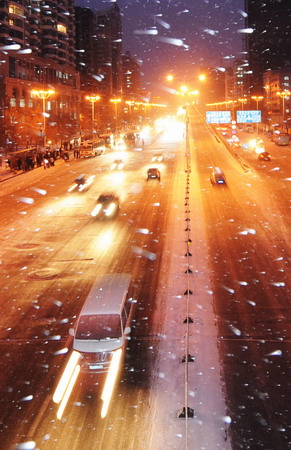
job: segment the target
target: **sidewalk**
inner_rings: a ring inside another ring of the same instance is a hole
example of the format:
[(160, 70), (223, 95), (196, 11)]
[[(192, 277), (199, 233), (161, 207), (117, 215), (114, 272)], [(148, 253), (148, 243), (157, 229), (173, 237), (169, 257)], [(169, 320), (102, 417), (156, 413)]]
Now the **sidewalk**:
[[(0, 168), (0, 183), (1, 183), (15, 177), (29, 173), (38, 169), (42, 169), (43, 171), (43, 164), (39, 167), (34, 167), (34, 169), (27, 171), (19, 170), (21, 171), (16, 170), (12, 170), (9, 168), (5, 167), (5, 163), (3, 163), (3, 164)], [(69, 152), (70, 157), (69, 161), (71, 161), (75, 159), (72, 155), (73, 155), (73, 152)], [(58, 164), (59, 161), (65, 161), (61, 158), (59, 158), (54, 162)]]
[(7, 168), (3, 165), (1, 166), (0, 167), (0, 183), (8, 179), (12, 178), (21, 174), (23, 174), (26, 172), (20, 171), (18, 171), (16, 172), (8, 168)]

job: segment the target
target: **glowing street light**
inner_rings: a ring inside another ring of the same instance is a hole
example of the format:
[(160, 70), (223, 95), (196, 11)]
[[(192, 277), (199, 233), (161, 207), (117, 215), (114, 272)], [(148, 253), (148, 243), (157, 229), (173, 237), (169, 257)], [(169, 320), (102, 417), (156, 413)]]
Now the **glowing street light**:
[(55, 94), (55, 91), (53, 89), (49, 89), (47, 90), (33, 90), (31, 91), (32, 95), (34, 95), (38, 96), (38, 98), (42, 100), (42, 105), (43, 125), (43, 144), (45, 150), (46, 148), (46, 115), (47, 117), (46, 108), (46, 101), (51, 95)]
[(101, 97), (97, 95), (89, 95), (84, 98), (87, 100), (91, 103), (92, 107), (92, 139), (94, 139), (95, 135), (95, 104)]
[(280, 96), (282, 99), (282, 107), (283, 111), (281, 112), (283, 112), (282, 116), (283, 114), (283, 123), (285, 120), (285, 98), (288, 98), (291, 94), (291, 92), (288, 90), (283, 90), (285, 91), (280, 91), (276, 92), (276, 95)]
[(242, 103), (241, 104), (242, 110), (244, 110), (244, 103), (248, 102), (247, 101), (247, 99), (243, 98), (238, 98), (238, 102)]
[(264, 97), (262, 96), (252, 96), (251, 98), (256, 101), (256, 108), (258, 111), (258, 105), (259, 101), (263, 100)]
[(116, 130), (117, 128), (117, 123), (118, 125), (117, 116), (117, 106), (119, 102), (120, 104), (121, 100), (122, 99), (118, 98), (116, 99), (110, 99), (110, 102), (114, 104), (115, 116), (115, 120)]
[(186, 95), (188, 93), (189, 89), (187, 85), (182, 85), (180, 88), (180, 93), (181, 91), (182, 95)]
[[(251, 98), (256, 101), (256, 109), (258, 112), (258, 105), (259, 101), (263, 100), (265, 98), (262, 96), (252, 96)], [(258, 121), (256, 124), (256, 131), (258, 135)]]

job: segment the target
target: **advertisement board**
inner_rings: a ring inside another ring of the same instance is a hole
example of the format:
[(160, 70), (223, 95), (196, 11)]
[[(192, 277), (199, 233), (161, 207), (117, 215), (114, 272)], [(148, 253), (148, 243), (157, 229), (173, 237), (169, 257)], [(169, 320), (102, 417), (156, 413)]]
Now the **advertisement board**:
[(206, 114), (206, 122), (210, 124), (230, 124), (231, 122), (231, 111), (207, 111)]
[(236, 112), (237, 116), (237, 123), (261, 123), (261, 111), (259, 110), (251, 110), (247, 111), (238, 111)]

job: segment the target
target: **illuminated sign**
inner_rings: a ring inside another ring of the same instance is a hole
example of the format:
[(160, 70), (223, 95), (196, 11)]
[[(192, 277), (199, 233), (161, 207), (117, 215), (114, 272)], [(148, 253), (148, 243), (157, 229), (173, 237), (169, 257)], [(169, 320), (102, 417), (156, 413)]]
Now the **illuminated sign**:
[(248, 111), (237, 111), (237, 123), (261, 123), (261, 111), (259, 110), (252, 110)]
[(231, 123), (231, 111), (207, 111), (206, 114), (206, 122), (211, 124), (215, 123), (216, 124), (227, 124)]

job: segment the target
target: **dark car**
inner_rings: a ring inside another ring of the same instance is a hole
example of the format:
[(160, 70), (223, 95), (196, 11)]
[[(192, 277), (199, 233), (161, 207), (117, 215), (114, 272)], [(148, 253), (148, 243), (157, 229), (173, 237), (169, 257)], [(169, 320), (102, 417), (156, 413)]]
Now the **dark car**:
[(88, 190), (94, 179), (94, 175), (88, 176), (84, 174), (81, 174), (76, 178), (70, 187), (69, 186), (68, 192), (78, 191), (80, 192)]
[(158, 179), (160, 182), (160, 171), (156, 168), (150, 168), (149, 170), (148, 168), (147, 175), (147, 182), (150, 179)]
[(92, 217), (105, 218), (109, 219), (112, 218), (116, 217), (119, 211), (120, 207), (120, 202), (118, 196), (113, 193), (102, 193), (97, 200), (97, 203), (93, 210), (92, 209), (91, 215)]
[(125, 165), (125, 161), (121, 159), (116, 159), (116, 161), (115, 159), (111, 165), (111, 170), (115, 170), (116, 169), (120, 170), (123, 169), (124, 165)]
[(210, 178), (211, 183), (214, 185), (226, 185), (226, 179), (224, 173), (222, 172), (220, 168), (216, 167), (212, 172)]
[(258, 158), (259, 160), (264, 161), (270, 161), (271, 159), (271, 157), (269, 153), (265, 151), (266, 152), (263, 152), (259, 153)]

